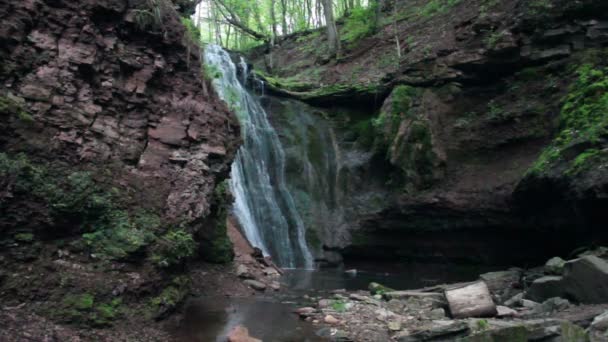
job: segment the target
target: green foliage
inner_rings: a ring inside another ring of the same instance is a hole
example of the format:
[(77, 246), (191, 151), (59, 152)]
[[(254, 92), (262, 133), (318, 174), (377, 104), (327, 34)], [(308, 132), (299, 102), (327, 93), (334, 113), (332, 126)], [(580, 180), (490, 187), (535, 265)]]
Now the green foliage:
[[(563, 160), (563, 151), (569, 147), (583, 142), (598, 146), (608, 134), (608, 68), (599, 68), (589, 64), (584, 64), (577, 69), (578, 78), (572, 85), (561, 109), (559, 126), (560, 131), (549, 147), (545, 149), (539, 158), (528, 172), (534, 173), (540, 173), (559, 160)], [(573, 159), (573, 165), (569, 168), (570, 172), (579, 172), (587, 162), (596, 160), (600, 153), (595, 152), (595, 147), (584, 151)]]
[(426, 17), (430, 17), (438, 14), (442, 14), (446, 13), (454, 6), (460, 3), (462, 0), (430, 0), (428, 3), (419, 9), (419, 15)]
[(502, 32), (494, 31), (496, 32), (492, 32), (486, 37), (485, 42), (487, 48), (491, 49), (495, 48), (497, 44), (500, 40), (502, 36)]
[(122, 302), (121, 298), (116, 298), (109, 302), (98, 302), (94, 295), (87, 293), (76, 295), (67, 295), (59, 305), (57, 309), (52, 311), (51, 314), (54, 318), (63, 322), (79, 325), (99, 327), (104, 327), (111, 326), (115, 320), (119, 317), (119, 313)]
[[(125, 258), (139, 251), (154, 239), (154, 232), (160, 225), (160, 218), (152, 212), (140, 210), (127, 211), (121, 208), (121, 194), (115, 189), (106, 189), (94, 180), (90, 172), (83, 171), (69, 172), (57, 167), (33, 163), (23, 154), (12, 157), (0, 152), (0, 177), (8, 182), (7, 188), (12, 190), (13, 195), (44, 204), (55, 226), (85, 232), (82, 239), (92, 252), (104, 259), (116, 259)], [(9, 204), (0, 202), (0, 209)]]
[(0, 96), (0, 115), (16, 116), (17, 119), (24, 123), (32, 123), (35, 121), (31, 114), (25, 110), (25, 104), (22, 98), (12, 96), (10, 93), (6, 96)]
[(360, 121), (353, 125), (352, 129), (356, 136), (357, 143), (364, 147), (369, 147), (373, 146), (375, 138), (375, 127), (373, 121), (374, 119), (366, 119)]
[(334, 300), (331, 305), (332, 309), (337, 312), (345, 312), (346, 310), (346, 302), (342, 300)]
[(489, 329), (489, 322), (485, 319), (481, 319), (476, 322), (476, 330), (479, 331), (484, 331), (488, 329)]
[(203, 74), (206, 79), (211, 80), (220, 78), (223, 76), (221, 70), (216, 66), (211, 64), (207, 64), (205, 63), (203, 67)]
[(345, 18), (345, 23), (343, 28), (342, 37), (347, 43), (352, 43), (357, 41), (374, 33), (377, 30), (375, 17), (376, 7), (377, 6), (373, 5), (366, 8), (362, 7), (358, 7), (352, 10), (349, 16)]
[(187, 37), (193, 42), (197, 42), (196, 43), (200, 42), (201, 38), (201, 33), (199, 29), (194, 23), (191, 18), (189, 18), (181, 17), (180, 19), (182, 24), (185, 28)]
[(168, 267), (178, 265), (180, 264), (188, 258), (194, 255), (197, 245), (191, 234), (183, 230), (172, 230), (160, 237), (158, 242), (159, 248), (157, 252), (152, 256), (152, 260), (160, 267)]
[(527, 3), (530, 14), (534, 15), (538, 15), (543, 13), (553, 8), (553, 5), (551, 0), (531, 0), (527, 2)]
[(158, 319), (163, 317), (168, 313), (174, 310), (185, 300), (189, 293), (190, 287), (190, 279), (185, 276), (179, 276), (172, 279), (171, 284), (164, 288), (158, 296), (151, 299), (149, 303), (149, 312), (152, 317)]

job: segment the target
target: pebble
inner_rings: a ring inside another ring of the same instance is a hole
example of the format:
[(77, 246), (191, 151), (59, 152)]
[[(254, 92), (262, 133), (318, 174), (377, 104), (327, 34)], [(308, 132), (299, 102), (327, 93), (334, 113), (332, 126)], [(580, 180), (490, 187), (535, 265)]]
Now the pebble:
[(333, 316), (331, 315), (326, 315), (324, 318), (324, 322), (328, 324), (338, 324), (339, 322), (339, 320)]

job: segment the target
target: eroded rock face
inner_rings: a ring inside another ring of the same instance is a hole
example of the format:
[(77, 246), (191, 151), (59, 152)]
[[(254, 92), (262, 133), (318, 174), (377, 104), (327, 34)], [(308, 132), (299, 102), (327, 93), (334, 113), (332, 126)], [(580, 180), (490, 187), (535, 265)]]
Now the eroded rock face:
[(0, 125), (0, 147), (9, 152), (23, 151), (48, 160), (54, 159), (100, 171), (107, 168), (118, 170), (114, 176), (117, 184), (135, 186), (146, 201), (163, 210), (168, 219), (196, 220), (209, 214), (211, 195), (217, 182), (225, 178), (239, 142), (238, 123), (201, 78), (198, 48), (187, 41), (177, 15), (171, 6), (159, 1), (161, 14), (154, 24), (144, 25), (137, 16), (138, 11), (147, 10), (148, 2), (111, 0), (74, 2), (29, 0), (3, 2), (0, 6), (0, 33), (2, 68), (0, 72), (0, 96), (23, 99), (24, 110), (31, 115), (33, 123), (25, 128), (10, 117)]

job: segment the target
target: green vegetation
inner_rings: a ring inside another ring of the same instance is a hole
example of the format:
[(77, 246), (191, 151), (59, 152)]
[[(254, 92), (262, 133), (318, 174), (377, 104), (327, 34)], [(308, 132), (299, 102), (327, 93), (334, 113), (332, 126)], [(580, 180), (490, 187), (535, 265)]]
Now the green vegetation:
[(73, 324), (80, 325), (98, 327), (104, 327), (111, 326), (116, 319), (120, 317), (122, 301), (119, 297), (107, 302), (98, 302), (94, 295), (87, 293), (76, 295), (67, 295), (58, 306), (58, 308), (51, 311), (51, 316), (60, 321)]
[(346, 302), (342, 300), (333, 300), (331, 306), (334, 311), (339, 312), (345, 312), (346, 310)]
[(384, 136), (384, 140), (385, 144), (389, 144), (393, 140), (397, 133), (401, 120), (411, 118), (413, 113), (411, 112), (414, 99), (419, 95), (417, 88), (405, 85), (401, 85), (394, 88), (392, 93), (391, 110), (390, 112), (381, 112), (379, 116), (372, 120), (372, 126), (378, 131), (382, 133), (390, 133)]
[(196, 243), (191, 234), (183, 230), (172, 230), (160, 237), (158, 243), (158, 251), (152, 256), (152, 260), (161, 267), (166, 267), (178, 265), (182, 263), (188, 258), (194, 255), (196, 251)]
[(186, 35), (190, 41), (197, 43), (200, 42), (201, 38), (201, 33), (199, 29), (192, 20), (191, 18), (187, 18), (181, 17), (183, 18), (180, 18), (182, 24), (186, 30)]
[(584, 170), (589, 162), (597, 160), (607, 155), (596, 150), (601, 144), (601, 140), (608, 135), (608, 68), (596, 67), (590, 64), (584, 64), (578, 68), (576, 73), (578, 77), (572, 85), (561, 109), (559, 127), (560, 131), (549, 147), (544, 150), (539, 158), (529, 171), (531, 173), (541, 173), (547, 170), (550, 166), (559, 161), (564, 161), (563, 152), (571, 147), (581, 143), (589, 144), (596, 147), (587, 148), (571, 160), (571, 165), (568, 169), (571, 174)]
[(144, 7), (133, 10), (135, 23), (138, 29), (142, 31), (159, 31), (164, 33), (165, 30), (163, 20), (168, 5), (165, 2), (165, 0), (146, 0)]
[(347, 43), (353, 43), (374, 33), (377, 28), (377, 24), (375, 15), (376, 9), (376, 4), (366, 8), (362, 7), (358, 7), (352, 10), (349, 16), (345, 17), (345, 23), (343, 28), (342, 37)]
[(461, 0), (430, 0), (429, 2), (418, 10), (420, 15), (424, 17), (429, 17), (434, 15), (447, 13), (450, 9), (461, 2)]
[(213, 201), (212, 212), (214, 213), (209, 222), (209, 227), (203, 233), (200, 252), (202, 257), (207, 261), (214, 263), (227, 263), (233, 260), (234, 254), (232, 243), (229, 238), (227, 232), (227, 215), (230, 196), (227, 181), (217, 184), (213, 197)]
[[(144, 247), (155, 240), (155, 231), (160, 227), (160, 218), (151, 212), (140, 210), (127, 211), (121, 208), (121, 193), (115, 188), (107, 189), (94, 180), (90, 172), (84, 171), (68, 172), (57, 166), (33, 163), (23, 154), (12, 157), (4, 153), (0, 153), (0, 176), (8, 181), (9, 187), (15, 196), (38, 202), (44, 205), (55, 229), (68, 229), (72, 232), (83, 232), (83, 240), (91, 252), (104, 259), (122, 259), (141, 251)], [(0, 203), (0, 210), (5, 209), (10, 203)]]
[(174, 278), (168, 286), (163, 289), (159, 295), (151, 299), (148, 306), (148, 315), (152, 318), (158, 319), (162, 318), (174, 310), (185, 300), (189, 293), (190, 289), (190, 279), (185, 276), (179, 276)]
[(15, 116), (20, 122), (27, 123), (32, 123), (35, 121), (31, 114), (25, 110), (25, 103), (23, 99), (13, 96), (10, 93), (6, 96), (0, 96), (0, 115)]
[(489, 322), (485, 319), (479, 319), (481, 320), (477, 320), (476, 325), (476, 330), (479, 331), (484, 331), (488, 329), (489, 327)]

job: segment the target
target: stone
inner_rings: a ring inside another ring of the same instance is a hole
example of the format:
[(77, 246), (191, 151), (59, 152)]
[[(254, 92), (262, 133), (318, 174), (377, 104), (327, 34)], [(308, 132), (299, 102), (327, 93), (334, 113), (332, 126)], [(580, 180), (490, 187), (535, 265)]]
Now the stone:
[(519, 284), (522, 273), (521, 269), (514, 268), (506, 271), (502, 271), (485, 273), (480, 275), (480, 279), (484, 281), (487, 285), (491, 293), (496, 294), (500, 294), (506, 289), (512, 288), (514, 284)]
[(552, 275), (562, 275), (564, 267), (566, 261), (559, 257), (553, 257), (547, 261), (544, 267), (545, 273)]
[(571, 53), (571, 49), (570, 45), (558, 45), (560, 46), (539, 51), (532, 52), (531, 59), (534, 60), (544, 60), (549, 59), (569, 56)]
[(566, 309), (572, 304), (566, 299), (555, 297), (554, 298), (550, 298), (545, 301), (534, 309), (535, 313), (552, 313), (556, 311), (560, 311)]
[(237, 276), (244, 279), (252, 279), (254, 278), (247, 267), (246, 265), (241, 264), (239, 265), (238, 266), (236, 272)]
[(602, 330), (603, 331), (608, 330), (608, 311), (607, 311), (602, 314), (594, 318), (590, 326), (594, 329)]
[(567, 262), (564, 267), (564, 285), (566, 297), (571, 298), (580, 303), (588, 303), (592, 304), (599, 303), (608, 303), (608, 262), (594, 255), (589, 255)]
[(264, 274), (271, 277), (276, 277), (280, 276), (280, 273), (274, 268), (272, 267), (268, 267), (264, 269)]
[(497, 306), (497, 314), (496, 316), (500, 318), (512, 317), (517, 316), (518, 312), (517, 311), (505, 306), (499, 306), (501, 305)]
[(399, 331), (402, 329), (402, 325), (400, 321), (390, 321), (392, 322), (388, 322), (388, 329), (392, 331)]
[(435, 321), (429, 326), (421, 327), (418, 331), (408, 335), (400, 335), (396, 338), (398, 342), (407, 342), (430, 341), (449, 341), (454, 340), (458, 337), (467, 335), (470, 329), (467, 323), (462, 321)]
[(496, 306), (493, 301), (487, 286), (482, 280), (465, 286), (446, 290), (445, 295), (447, 299), (451, 315), (455, 318), (480, 317), (491, 317), (496, 315)]
[(444, 319), (446, 318), (446, 314), (445, 309), (441, 308), (437, 308), (432, 310), (431, 310), (428, 315), (428, 318), (432, 320), (439, 320)]
[(321, 309), (330, 307), (332, 304), (332, 300), (326, 299), (321, 299), (320, 301), (319, 299), (317, 306)]
[(243, 283), (252, 288), (258, 291), (263, 291), (266, 289), (266, 285), (263, 283), (262, 282), (250, 279), (246, 279), (248, 280), (244, 280)]
[(524, 299), (522, 299), (521, 302), (522, 307), (529, 309), (534, 309), (541, 305), (540, 304), (540, 303), (530, 300)]
[(326, 315), (324, 318), (324, 322), (328, 324), (334, 325), (339, 323), (340, 321), (338, 319), (331, 315)]
[(544, 276), (533, 281), (530, 287), (526, 292), (524, 297), (527, 299), (530, 299), (534, 301), (541, 302), (549, 298), (562, 296), (564, 293), (564, 287), (563, 278), (559, 276)]
[(349, 298), (353, 300), (365, 302), (372, 298), (370, 298), (366, 296), (357, 294), (355, 293), (353, 293), (349, 295)]
[(516, 295), (515, 295), (504, 302), (504, 305), (508, 307), (512, 307), (521, 306), (521, 302), (523, 298), (524, 294), (525, 293), (520, 293)]
[(295, 310), (296, 313), (301, 317), (305, 318), (310, 316), (316, 312), (316, 309), (311, 307), (303, 307)]
[(240, 325), (232, 329), (229, 334), (227, 338), (228, 342), (262, 342), (262, 340), (254, 338), (249, 335), (249, 333), (248, 329)]

